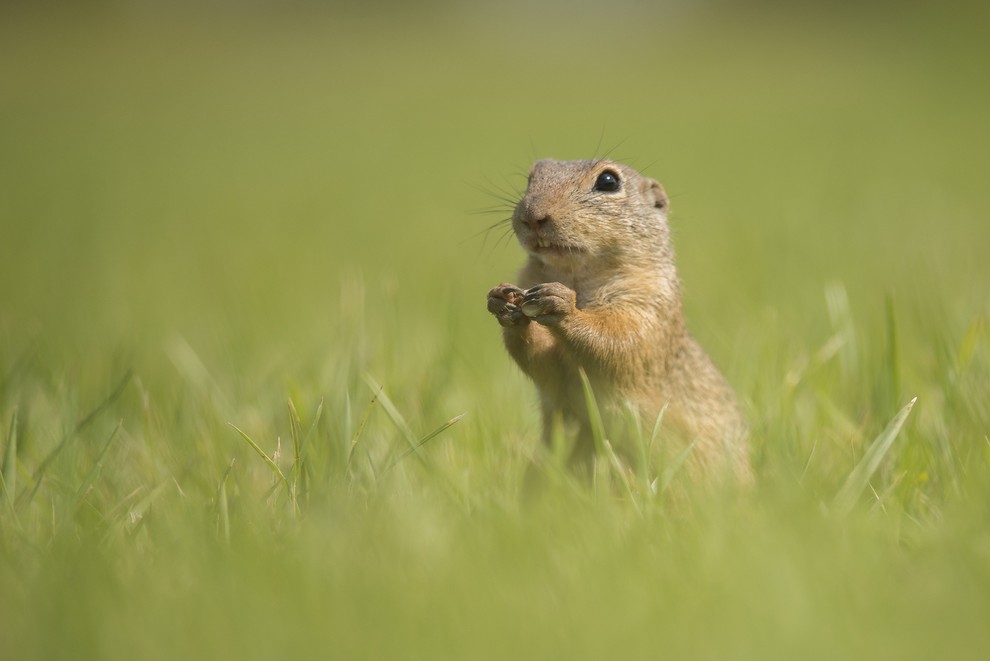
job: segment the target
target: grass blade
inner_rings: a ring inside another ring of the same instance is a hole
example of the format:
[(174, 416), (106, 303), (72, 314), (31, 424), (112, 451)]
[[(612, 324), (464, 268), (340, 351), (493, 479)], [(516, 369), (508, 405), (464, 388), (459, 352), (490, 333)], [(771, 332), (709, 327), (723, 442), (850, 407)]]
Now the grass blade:
[(416, 442), (412, 448), (408, 449), (393, 460), (389, 462), (384, 471), (388, 471), (401, 461), (418, 450), (429, 441), (456, 423), (464, 417), (467, 413), (465, 413), (455, 416)]
[(605, 432), (602, 417), (589, 379), (582, 367), (579, 371), (581, 380), (593, 438), (596, 451), (600, 456), (605, 456), (606, 452), (605, 447)]
[(8, 442), (4, 454), (4, 458), (2, 466), (0, 470), (0, 485), (12, 509), (16, 492), (17, 435), (18, 410), (14, 407), (8, 436)]
[(301, 469), (302, 427), (299, 416), (293, 401), (289, 398), (287, 404), (290, 426), (290, 432), (293, 448), (293, 464), (292, 471), (295, 480)]
[(301, 453), (305, 453), (306, 449), (308, 446), (318, 427), (319, 422), (321, 421), (324, 409), (324, 399), (321, 398), (312, 422), (309, 429), (303, 438), (301, 448)]
[(140, 487), (115, 506), (108, 514), (106, 518), (113, 521), (103, 536), (102, 543), (107, 543), (110, 539), (124, 533), (132, 536), (146, 521), (145, 515), (154, 503), (174, 482), (167, 480), (157, 485), (137, 502), (128, 508), (127, 506), (131, 499), (143, 491), (145, 487)]
[(230, 522), (228, 502), (225, 479), (220, 485), (218, 500), (219, 510), (219, 521), (224, 542), (230, 544)]
[(630, 481), (630, 476), (623, 465), (621, 460), (615, 452), (610, 442), (605, 440), (604, 445), (609, 462), (623, 487), (629, 500), (633, 505), (639, 514), (643, 513), (639, 502), (636, 497)]
[(280, 480), (291, 497), (291, 489), (288, 481), (278, 466), (271, 457), (268, 456), (261, 447), (242, 430), (229, 421), (228, 425), (234, 429), (255, 451), (266, 463)]
[(75, 494), (73, 510), (79, 504), (86, 493), (101, 472), (105, 456), (123, 424), (123, 420), (119, 420), (98, 454), (97, 459)]
[[(308, 430), (302, 439), (300, 451), (300, 456), (303, 458), (307, 457), (307, 451), (312, 439), (316, 435), (324, 410), (324, 399), (321, 397), (312, 422)], [(303, 462), (300, 478), (303, 493), (308, 495), (310, 485), (312, 481), (312, 464), (307, 460)]]
[(955, 366), (957, 373), (962, 373), (968, 369), (977, 350), (985, 330), (986, 322), (984, 318), (977, 318), (971, 322), (955, 354)]
[(827, 308), (833, 329), (842, 339), (838, 356), (840, 369), (846, 379), (852, 379), (859, 366), (859, 352), (856, 340), (855, 325), (846, 287), (842, 282), (833, 282), (826, 286), (825, 293)]
[(627, 433), (631, 436), (636, 454), (636, 476), (640, 484), (648, 488), (649, 482), (650, 458), (650, 447), (643, 433), (642, 420), (637, 407), (627, 401), (624, 411)]
[(365, 374), (364, 379), (375, 394), (375, 395), (390, 418), (403, 435), (410, 448), (415, 449), (416, 445), (416, 439), (414, 434), (402, 415), (387, 396), (381, 386), (369, 375)]
[(663, 405), (658, 414), (651, 434), (647, 451), (649, 455), (652, 455), (653, 449), (664, 419), (669, 404), (669, 400)]
[(902, 471), (895, 477), (882, 493), (877, 493), (871, 488), (874, 494), (875, 500), (871, 507), (871, 512), (879, 509), (885, 512), (884, 502), (887, 500), (902, 481), (907, 474), (907, 471)]
[(846, 481), (838, 493), (833, 504), (834, 509), (839, 516), (844, 516), (850, 512), (859, 496), (866, 488), (873, 474), (879, 466), (880, 462), (892, 446), (893, 442), (909, 415), (917, 399), (916, 396), (901, 410), (873, 442), (864, 456), (849, 475)]
[(812, 460), (816, 452), (818, 443), (816, 438), (806, 460), (802, 471), (798, 481), (801, 484), (804, 480), (810, 467)]
[(300, 490), (300, 483), (303, 476), (304, 468), (302, 454), (302, 445), (303, 441), (302, 426), (298, 413), (291, 398), (289, 398), (287, 403), (290, 425), (290, 434), (292, 442), (293, 454), (293, 460), (291, 470), (291, 488), (293, 501), (298, 501)]
[(27, 497), (28, 501), (32, 499), (39, 489), (43, 475), (54, 460), (61, 453), (71, 440), (96, 419), (96, 417), (112, 404), (123, 392), (133, 376), (133, 372), (128, 370), (109, 396), (92, 410), (68, 433), (62, 439), (59, 443), (42, 461), (35, 470), (33, 477), (34, 485)]
[(659, 493), (664, 493), (670, 486), (674, 478), (683, 466), (685, 462), (696, 446), (699, 438), (695, 438), (665, 467), (661, 475), (660, 480)]
[(347, 460), (345, 468), (349, 469), (352, 463), (353, 457), (359, 441), (362, 435), (369, 417), (372, 409), (378, 398), (376, 393), (369, 402), (363, 413), (356, 431), (351, 439)]
[(596, 492), (607, 494), (611, 492), (610, 481), (611, 469), (606, 448), (606, 439), (604, 425), (600, 410), (589, 379), (583, 368), (579, 369), (586, 406), (588, 413), (595, 453), (593, 464), (593, 481)]
[(219, 528), (225, 542), (229, 544), (230, 540), (230, 523), (229, 508), (226, 487), (226, 482), (231, 472), (234, 465), (235, 459), (232, 458), (221, 478), (219, 482), (217, 497), (218, 521)]

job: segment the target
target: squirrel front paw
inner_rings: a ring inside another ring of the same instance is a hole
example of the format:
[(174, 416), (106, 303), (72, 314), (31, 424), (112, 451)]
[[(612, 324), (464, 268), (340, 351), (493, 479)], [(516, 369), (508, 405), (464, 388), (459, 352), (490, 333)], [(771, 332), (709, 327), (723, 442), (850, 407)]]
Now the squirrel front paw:
[(554, 282), (539, 284), (523, 292), (522, 301), (520, 307), (524, 315), (544, 325), (554, 325), (558, 323), (566, 316), (575, 311), (576, 307), (576, 293), (561, 283)]
[(507, 283), (503, 283), (488, 292), (487, 308), (496, 318), (503, 327), (522, 326), (528, 324), (530, 320), (523, 313), (520, 307), (523, 300), (523, 289)]

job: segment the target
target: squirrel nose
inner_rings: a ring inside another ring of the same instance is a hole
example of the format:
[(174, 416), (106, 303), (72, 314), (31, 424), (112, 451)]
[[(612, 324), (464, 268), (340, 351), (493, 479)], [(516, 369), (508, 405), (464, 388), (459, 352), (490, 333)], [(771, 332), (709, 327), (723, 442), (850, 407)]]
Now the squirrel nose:
[(522, 201), (518, 210), (520, 219), (526, 226), (535, 231), (544, 227), (552, 220), (547, 204), (537, 197), (527, 195)]
[(543, 228), (551, 219), (548, 214), (542, 214), (538, 215), (527, 215), (522, 221), (533, 230), (537, 230)]

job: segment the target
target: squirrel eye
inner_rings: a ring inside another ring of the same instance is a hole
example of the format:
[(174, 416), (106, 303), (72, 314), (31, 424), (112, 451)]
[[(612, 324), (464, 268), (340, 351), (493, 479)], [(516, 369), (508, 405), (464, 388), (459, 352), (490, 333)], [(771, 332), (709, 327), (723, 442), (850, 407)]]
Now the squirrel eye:
[(605, 192), (614, 192), (619, 190), (620, 183), (618, 174), (610, 170), (604, 170), (597, 178), (594, 187), (594, 191)]

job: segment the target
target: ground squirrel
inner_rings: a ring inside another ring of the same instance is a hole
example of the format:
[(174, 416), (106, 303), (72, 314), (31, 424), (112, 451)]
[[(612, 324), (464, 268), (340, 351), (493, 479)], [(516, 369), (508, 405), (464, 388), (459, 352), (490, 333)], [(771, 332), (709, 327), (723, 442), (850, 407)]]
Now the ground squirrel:
[(750, 478), (746, 428), (734, 392), (700, 346), (686, 331), (667, 217), (669, 200), (660, 184), (629, 167), (609, 160), (577, 161), (540, 160), (531, 169), (527, 188), (511, 219), (513, 230), (529, 257), (515, 285), (503, 283), (488, 292), (488, 309), (503, 327), (504, 342), (512, 357), (539, 388), (545, 441), (550, 439), (557, 420), (576, 431), (575, 457), (593, 456), (593, 438), (578, 368), (585, 369), (603, 413), (618, 413), (628, 402), (636, 408), (643, 424), (651, 424), (666, 405), (662, 428), (675, 447), (696, 441), (688, 462), (695, 474), (725, 472), (747, 482)]

